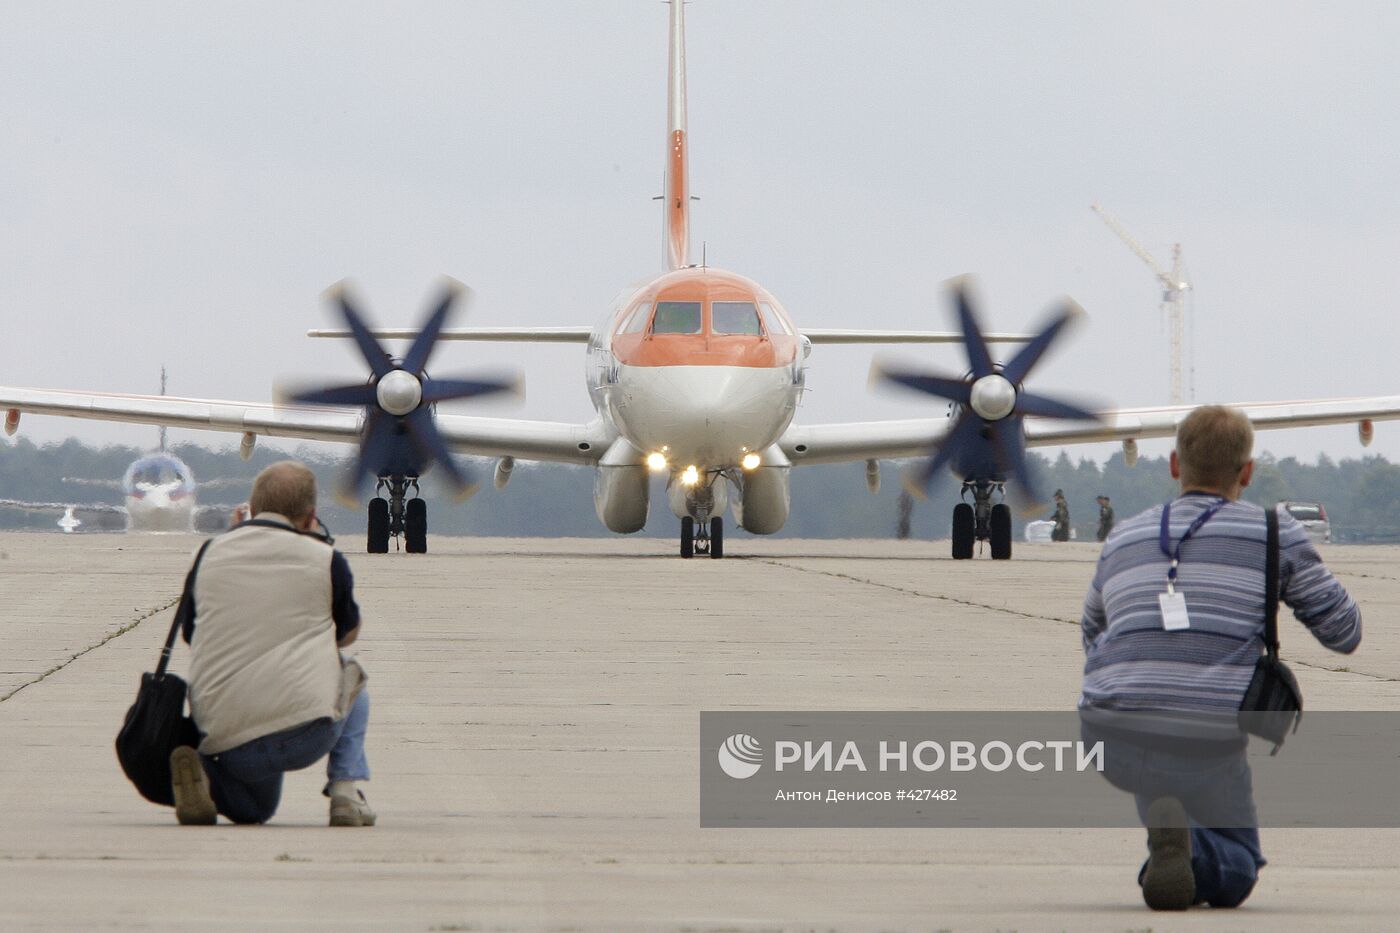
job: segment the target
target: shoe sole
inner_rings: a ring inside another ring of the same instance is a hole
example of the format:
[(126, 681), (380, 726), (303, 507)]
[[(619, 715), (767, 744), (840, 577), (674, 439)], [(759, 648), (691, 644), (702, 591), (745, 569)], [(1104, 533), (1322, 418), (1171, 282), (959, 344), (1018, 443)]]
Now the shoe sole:
[(182, 825), (214, 825), (217, 820), (217, 810), (210, 793), (208, 782), (197, 752), (188, 746), (182, 746), (171, 752), (170, 763), (177, 821)]
[(1180, 802), (1173, 798), (1164, 798), (1153, 802), (1147, 813), (1149, 860), (1143, 877), (1142, 890), (1144, 901), (1152, 910), (1186, 910), (1195, 902), (1195, 883), (1191, 860), (1190, 832), (1186, 825), (1186, 813)]
[(375, 825), (375, 813), (365, 811), (358, 802), (350, 798), (335, 797), (331, 800), (329, 825), (333, 827), (358, 827)]

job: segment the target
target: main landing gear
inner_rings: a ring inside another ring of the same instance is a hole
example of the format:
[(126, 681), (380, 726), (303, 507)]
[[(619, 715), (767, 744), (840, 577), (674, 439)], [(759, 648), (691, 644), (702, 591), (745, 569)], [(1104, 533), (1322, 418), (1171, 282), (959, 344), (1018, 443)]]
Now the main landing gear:
[(686, 515), (681, 521), (680, 554), (682, 558), (690, 558), (697, 554), (707, 554), (715, 560), (723, 557), (723, 519), (717, 516), (710, 518), (707, 522), (702, 519), (698, 524), (698, 533), (696, 519)]
[[(367, 553), (387, 553), (390, 537), (394, 538), (397, 546), (399, 536), (403, 536), (403, 549), (409, 553), (427, 553), (427, 535), (426, 502), (420, 498), (417, 477), (387, 476), (378, 478), (375, 498), (371, 499), (368, 510)], [(381, 497), (381, 493), (387, 493), (388, 499)], [(413, 498), (405, 499), (411, 493)]]
[(974, 501), (970, 504), (965, 501), (956, 506), (953, 513), (951, 557), (956, 560), (973, 558), (974, 541), (990, 542), (991, 558), (997, 560), (1011, 559), (1012, 551), (1012, 527), (1010, 507), (1003, 501), (992, 502), (993, 495), (1005, 498), (1004, 484), (987, 480), (964, 481), (962, 491), (964, 500), (970, 490)]

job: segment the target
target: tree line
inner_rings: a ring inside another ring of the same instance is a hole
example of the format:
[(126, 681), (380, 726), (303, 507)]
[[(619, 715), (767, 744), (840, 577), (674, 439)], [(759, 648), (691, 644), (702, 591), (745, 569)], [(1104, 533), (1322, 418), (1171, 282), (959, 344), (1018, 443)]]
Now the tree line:
[[(607, 536), (592, 507), (593, 470), (585, 467), (519, 462), (506, 489), (498, 492), (491, 483), (493, 461), (462, 457), (484, 488), (463, 505), (443, 494), (430, 475), (421, 484), (429, 506), (429, 531), (448, 535)], [(1335, 462), (1324, 454), (1311, 464), (1292, 458), (1276, 459), (1267, 452), (1259, 455), (1246, 499), (1263, 505), (1286, 500), (1320, 502), (1326, 507), (1336, 542), (1400, 542), (1400, 468), (1379, 455)], [(900, 473), (907, 463), (882, 462), (882, 486), (876, 495), (867, 491), (864, 463), (801, 467), (791, 472), (792, 513), (781, 536), (823, 538), (894, 538), (900, 520)], [(1064, 491), (1079, 540), (1093, 540), (1099, 516), (1095, 496), (1108, 494), (1120, 519), (1172, 497), (1176, 487), (1169, 474), (1167, 458), (1143, 458), (1130, 469), (1118, 453), (1102, 464), (1084, 457), (1075, 462), (1064, 452), (1052, 460), (1032, 451), (1029, 464), (1047, 501), (1043, 514), (1015, 515), (1015, 534), (1019, 539), (1025, 522), (1050, 515), (1049, 495), (1057, 488)], [(121, 504), (121, 491), (72, 480), (118, 481), (132, 461), (148, 451), (119, 444), (93, 448), (74, 440), (40, 446), (22, 438), (0, 445), (0, 498), (71, 503), (98, 502)], [(234, 447), (219, 449), (181, 443), (170, 450), (188, 465), (196, 481), (221, 480), (198, 494), (200, 504), (234, 505), (245, 500), (254, 475), (270, 462), (292, 456), (306, 461), (318, 475), (322, 491), (321, 515), (336, 534), (363, 534), (364, 511), (343, 509), (331, 496), (348, 462), (303, 448), (289, 451), (261, 443), (250, 461), (243, 461)], [(916, 501), (909, 517), (912, 538), (946, 538), (960, 488), (950, 475), (937, 480), (927, 500)], [(677, 523), (666, 504), (664, 480), (653, 482), (651, 515), (642, 535), (669, 538), (677, 535)], [(0, 528), (52, 528), (58, 516), (0, 507)]]

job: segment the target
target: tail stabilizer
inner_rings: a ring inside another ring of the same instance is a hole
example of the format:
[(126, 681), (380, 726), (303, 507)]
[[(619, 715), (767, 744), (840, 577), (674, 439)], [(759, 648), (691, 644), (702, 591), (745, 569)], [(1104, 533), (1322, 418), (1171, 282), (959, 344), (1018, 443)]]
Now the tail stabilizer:
[(688, 179), (688, 145), (686, 125), (686, 93), (684, 27), (684, 0), (670, 0), (670, 17), (668, 71), (668, 116), (663, 225), (663, 253), (667, 268), (672, 270), (690, 266), (690, 197)]

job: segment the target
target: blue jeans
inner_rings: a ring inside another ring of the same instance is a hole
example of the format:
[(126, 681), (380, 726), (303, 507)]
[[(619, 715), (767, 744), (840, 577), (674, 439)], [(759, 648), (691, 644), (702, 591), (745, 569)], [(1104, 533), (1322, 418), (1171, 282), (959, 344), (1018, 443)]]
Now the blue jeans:
[(370, 776), (363, 745), (369, 716), (368, 690), (361, 690), (347, 715), (341, 720), (323, 718), (259, 738), (211, 756), (201, 756), (217, 811), (233, 822), (244, 824), (264, 823), (272, 817), (280, 801), (284, 773), (309, 767), (328, 753), (327, 780), (368, 780)]
[[(1196, 757), (1116, 739), (1105, 739), (1104, 776), (1115, 786), (1133, 794), (1140, 819), (1146, 824), (1147, 809), (1154, 800), (1166, 796), (1176, 797), (1184, 805), (1188, 818), (1197, 903), (1205, 902), (1214, 907), (1236, 907), (1248, 897), (1257, 881), (1258, 869), (1266, 864), (1260, 848), (1257, 814), (1252, 794), (1252, 776), (1243, 750), (1218, 756)], [(1086, 727), (1085, 739), (1101, 738)]]

